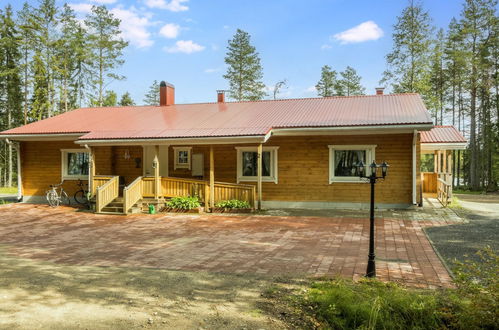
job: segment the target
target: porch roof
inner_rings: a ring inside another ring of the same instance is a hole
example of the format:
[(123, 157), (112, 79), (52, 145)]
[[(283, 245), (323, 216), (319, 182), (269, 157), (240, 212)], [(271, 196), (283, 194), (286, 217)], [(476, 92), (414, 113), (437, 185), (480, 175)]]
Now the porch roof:
[(448, 125), (450, 126), (436, 126), (430, 130), (421, 132), (421, 142), (423, 150), (440, 150), (465, 149), (466, 147), (467, 141), (461, 133), (454, 126)]
[(352, 127), (358, 129), (377, 127), (400, 127), (424, 129), (431, 129), (431, 118), (418, 94), (392, 94), (361, 96), (316, 98), (217, 103), (181, 104), (166, 106), (146, 106), (81, 108), (44, 120), (1, 132), (0, 136), (13, 138), (30, 135), (76, 134), (78, 140), (161, 139), (209, 138), (218, 137), (247, 137), (264, 136), (274, 129), (292, 129)]

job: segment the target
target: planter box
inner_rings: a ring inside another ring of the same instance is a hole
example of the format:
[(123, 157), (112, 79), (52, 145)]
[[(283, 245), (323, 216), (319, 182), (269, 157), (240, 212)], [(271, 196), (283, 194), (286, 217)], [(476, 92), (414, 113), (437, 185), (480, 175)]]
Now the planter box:
[(200, 207), (188, 210), (175, 208), (164, 207), (159, 210), (160, 213), (193, 213), (195, 214), (204, 213), (204, 208), (202, 207)]
[(253, 212), (253, 209), (251, 208), (220, 208), (216, 207), (212, 209), (212, 213), (249, 213)]

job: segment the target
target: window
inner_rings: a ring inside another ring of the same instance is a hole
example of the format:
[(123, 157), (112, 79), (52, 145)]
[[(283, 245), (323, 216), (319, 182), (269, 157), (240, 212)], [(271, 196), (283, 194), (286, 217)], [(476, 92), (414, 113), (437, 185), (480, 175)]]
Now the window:
[[(258, 158), (257, 147), (236, 147), (237, 151), (237, 182), (246, 181), (257, 181), (258, 165)], [(277, 183), (277, 153), (278, 147), (264, 147), (262, 153), (262, 181)]]
[(361, 182), (356, 165), (361, 161), (368, 166), (374, 159), (376, 145), (329, 145), (329, 162), (330, 166), (329, 173), (329, 183), (336, 182)]
[(174, 169), (181, 168), (190, 169), (191, 167), (191, 151), (192, 147), (174, 147), (174, 152), (175, 158), (174, 165)]
[(61, 150), (62, 154), (62, 180), (82, 179), (84, 180), (88, 179), (89, 169), (89, 152), (85, 149), (65, 149)]

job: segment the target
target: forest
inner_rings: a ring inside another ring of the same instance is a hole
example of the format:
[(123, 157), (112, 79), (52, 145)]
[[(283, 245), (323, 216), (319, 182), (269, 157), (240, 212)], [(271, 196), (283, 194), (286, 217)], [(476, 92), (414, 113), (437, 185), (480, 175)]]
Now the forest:
[[(470, 141), (466, 151), (454, 153), (455, 184), (464, 189), (480, 191), (494, 191), (498, 189), (499, 173), (499, 22), (497, 12), (497, 0), (463, 0), (460, 15), (451, 19), (446, 28), (436, 28), (430, 13), (425, 8), (423, 2), (410, 0), (393, 24), (392, 49), (386, 56), (386, 67), (379, 83), (393, 93), (420, 93), (436, 125), (454, 125)], [(108, 87), (113, 81), (126, 79), (116, 71), (124, 62), (123, 50), (129, 45), (121, 36), (119, 20), (104, 6), (94, 6), (84, 19), (78, 18), (68, 4), (59, 7), (54, 0), (40, 0), (36, 7), (26, 3), (15, 13), (9, 4), (0, 9), (0, 131), (43, 119), (85, 106), (134, 105), (135, 103), (126, 92), (120, 98)], [(263, 71), (256, 51), (249, 43), (249, 33), (239, 30), (229, 43), (226, 61), (228, 72), (224, 75), (232, 89), (237, 85), (253, 86), (247, 93), (249, 99), (260, 99), (268, 96), (262, 89)], [(341, 79), (336, 80), (336, 72), (328, 65), (323, 66), (316, 88), (319, 96), (352, 95), (365, 93), (353, 64), (341, 73)], [(14, 186), (16, 182), (16, 151), (5, 141), (0, 141), (0, 186)], [(237, 61), (246, 61), (257, 64), (245, 81), (233, 82), (235, 75), (231, 68), (237, 67)], [(144, 104), (157, 103), (157, 82), (154, 82), (145, 97)], [(238, 47), (249, 47), (251, 58), (239, 59), (231, 57)], [(274, 99), (287, 80), (275, 84)]]

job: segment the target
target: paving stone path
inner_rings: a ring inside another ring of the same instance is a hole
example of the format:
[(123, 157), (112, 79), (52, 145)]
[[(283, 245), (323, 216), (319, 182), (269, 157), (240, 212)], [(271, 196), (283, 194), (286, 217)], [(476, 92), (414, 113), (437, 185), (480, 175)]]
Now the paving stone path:
[[(365, 273), (368, 247), (368, 219), (356, 213), (331, 211), (331, 216), (211, 215), (164, 214), (120, 216), (98, 215), (77, 211), (68, 207), (51, 208), (45, 205), (9, 204), (0, 207), (0, 245), (7, 254), (21, 257), (75, 265), (138, 267), (150, 267), (176, 270), (205, 271), (238, 274), (252, 274), (298, 276), (327, 276), (340, 275), (358, 279)], [(399, 282), (418, 287), (448, 287), (452, 285), (451, 277), (433, 249), (422, 229), (429, 226), (449, 225), (461, 219), (439, 214), (440, 210), (420, 211), (379, 211), (376, 226), (377, 275), (380, 279)]]

